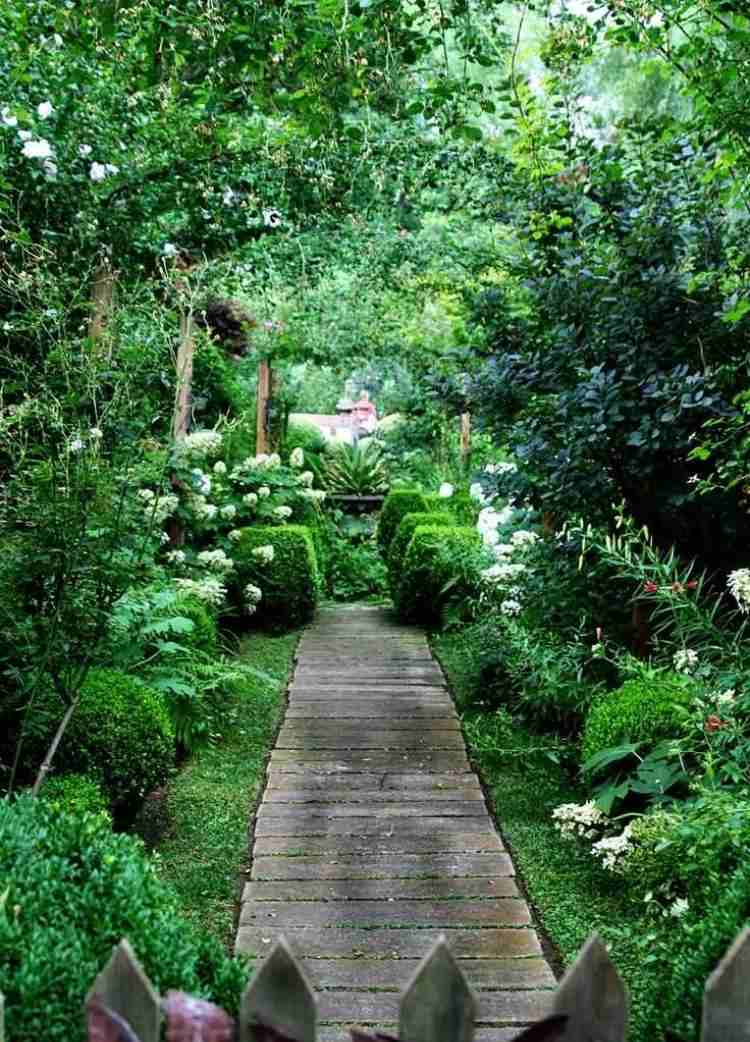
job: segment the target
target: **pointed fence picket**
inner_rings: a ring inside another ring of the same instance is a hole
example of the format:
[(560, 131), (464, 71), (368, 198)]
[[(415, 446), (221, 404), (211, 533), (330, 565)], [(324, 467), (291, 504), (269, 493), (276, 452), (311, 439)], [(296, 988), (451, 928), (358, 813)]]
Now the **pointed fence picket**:
[[(209, 1004), (171, 993), (162, 1001), (140, 966), (127, 940), (122, 940), (92, 986), (87, 999), (91, 1042), (160, 1042), (163, 1013), (169, 1023), (167, 1038), (203, 1042), (286, 1042), (316, 1042), (317, 1010), (314, 992), (285, 939), (281, 938), (249, 983), (242, 998), (237, 1032), (227, 1016)], [(564, 976), (554, 996), (550, 1018), (537, 1028), (534, 1039), (556, 1042), (625, 1042), (627, 1027), (628, 1000), (626, 990), (599, 937), (592, 935)], [(402, 1042), (472, 1042), (477, 1001), (445, 939), (440, 938), (419, 966), (405, 990), (400, 1004), (399, 1037)], [(749, 1042), (750, 1034), (750, 928), (743, 929), (705, 984), (701, 1042)], [(363, 1028), (351, 1031), (354, 1042), (376, 1042)], [(0, 994), (0, 1042), (3, 1042), (3, 998)], [(102, 1026), (102, 1009), (111, 1020), (110, 1030)], [(366, 965), (363, 961), (363, 981), (366, 985)]]

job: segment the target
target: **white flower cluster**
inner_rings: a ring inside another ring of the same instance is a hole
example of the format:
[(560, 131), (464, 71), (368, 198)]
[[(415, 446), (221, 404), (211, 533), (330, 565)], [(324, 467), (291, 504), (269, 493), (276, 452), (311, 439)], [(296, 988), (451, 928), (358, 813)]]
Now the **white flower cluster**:
[(200, 580), (182, 579), (175, 579), (174, 583), (181, 592), (193, 596), (207, 604), (218, 606), (222, 604), (226, 595), (226, 587), (217, 579), (207, 577)]
[(258, 500), (258, 496), (255, 492), (251, 492), (246, 494), (242, 498), (242, 502), (247, 506), (253, 508), (257, 506)]
[(199, 468), (193, 468), (191, 472), (191, 476), (195, 487), (200, 495), (205, 496), (210, 494), (212, 486), (211, 479)]
[(513, 547), (520, 547), (533, 546), (539, 539), (539, 535), (532, 531), (518, 529), (511, 536), (511, 543)]
[(214, 430), (199, 430), (187, 434), (177, 446), (178, 452), (185, 457), (200, 459), (217, 456), (222, 444), (222, 435)]
[(223, 460), (219, 460), (213, 465), (213, 470), (214, 474), (218, 476), (222, 476), (226, 474), (227, 470), (226, 464)]
[(177, 495), (171, 493), (163, 496), (157, 496), (155, 492), (147, 487), (138, 491), (139, 498), (143, 501), (145, 515), (157, 523), (162, 523), (173, 514), (179, 505), (179, 500)]
[(689, 674), (694, 670), (698, 663), (698, 653), (691, 649), (683, 649), (676, 652), (673, 657), (674, 668), (678, 672)]
[(198, 563), (206, 567), (210, 570), (225, 574), (233, 570), (234, 566), (233, 560), (227, 557), (223, 549), (216, 549), (214, 550), (205, 550), (198, 553), (197, 558)]
[(275, 551), (273, 546), (269, 544), (257, 547), (252, 550), (252, 556), (262, 564), (270, 564), (274, 559), (275, 555)]
[(241, 463), (234, 467), (230, 476), (234, 480), (241, 480), (249, 474), (257, 470), (269, 470), (277, 468), (282, 462), (278, 453), (268, 454), (262, 453), (255, 456), (248, 456)]
[(220, 508), (220, 514), (224, 519), (228, 520), (232, 520), (235, 518), (237, 511), (237, 507), (232, 504), (227, 504)]
[(513, 506), (507, 506), (500, 511), (495, 510), (491, 505), (480, 510), (477, 522), (477, 528), (485, 546), (489, 548), (497, 547), (500, 540), (498, 529), (510, 523), (515, 513)]
[(714, 698), (717, 707), (724, 708), (734, 705), (736, 701), (736, 693), (735, 689), (728, 689), (720, 693), (717, 693)]
[(186, 555), (184, 551), (180, 549), (176, 549), (168, 552), (165, 559), (171, 564), (180, 565), (184, 563), (186, 559)]
[(492, 498), (486, 495), (480, 482), (475, 482), (470, 485), (469, 492), (470, 497), (481, 504), (488, 504)]
[(270, 487), (266, 485), (261, 485), (258, 489), (257, 495), (261, 498), (267, 498), (271, 495), (271, 491)]
[(233, 542), (239, 542), (242, 537), (242, 530), (238, 529), (233, 529), (228, 532), (228, 539)]
[(257, 605), (262, 598), (262, 591), (258, 586), (248, 582), (244, 589), (244, 595), (246, 602), (252, 605)]
[(442, 498), (449, 498), (453, 496), (455, 490), (453, 485), (447, 482), (441, 484), (438, 492), (438, 496)]
[(304, 488), (299, 491), (299, 493), (302, 497), (314, 502), (322, 502), (326, 497), (326, 492), (320, 489)]
[(276, 518), (285, 522), (293, 513), (292, 508), (282, 505), (274, 508), (273, 513)]
[(292, 452), (290, 456), (290, 463), (292, 467), (299, 468), (303, 467), (305, 461), (304, 452), (301, 447), (297, 447)]
[(522, 607), (521, 603), (516, 598), (510, 598), (503, 601), (500, 606), (500, 609), (503, 614), (509, 617), (514, 617), (520, 614)]
[(729, 574), (727, 584), (729, 590), (736, 601), (739, 609), (743, 613), (747, 613), (750, 609), (750, 568), (744, 568), (733, 571)]
[(304, 471), (299, 478), (301, 484), (308, 489), (311, 488), (314, 482), (314, 476), (313, 472), (309, 471)]
[(604, 838), (594, 843), (591, 848), (593, 856), (599, 859), (603, 868), (615, 872), (621, 867), (622, 859), (633, 849), (633, 841), (631, 835), (633, 825), (627, 825), (619, 835)]
[(573, 838), (577, 837), (591, 839), (595, 838), (600, 832), (608, 819), (591, 800), (583, 804), (568, 803), (559, 806), (551, 813), (555, 825), (564, 838)]
[(485, 473), (496, 476), (501, 476), (509, 473), (513, 473), (517, 471), (517, 464), (510, 462), (500, 462), (496, 464), (487, 464), (484, 469)]
[(676, 918), (680, 918), (686, 914), (689, 910), (689, 901), (685, 898), (677, 898), (669, 908), (669, 916)]
[(196, 494), (189, 494), (187, 498), (187, 504), (196, 520), (201, 521), (212, 521), (216, 516), (218, 512), (218, 507), (214, 504), (208, 503), (203, 495)]
[(480, 573), (483, 580), (490, 585), (498, 585), (516, 580), (526, 571), (526, 566), (522, 563), (499, 562), (491, 566)]
[(115, 175), (119, 172), (119, 167), (111, 163), (103, 164), (95, 161), (90, 165), (89, 176), (93, 182), (103, 182), (107, 177)]

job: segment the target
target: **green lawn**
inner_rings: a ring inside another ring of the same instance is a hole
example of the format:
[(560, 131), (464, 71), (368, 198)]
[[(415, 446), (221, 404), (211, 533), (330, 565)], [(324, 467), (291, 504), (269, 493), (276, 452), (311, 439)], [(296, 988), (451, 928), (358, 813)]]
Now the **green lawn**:
[(243, 641), (239, 656), (262, 674), (242, 690), (235, 729), (219, 744), (205, 750), (189, 761), (170, 783), (167, 793), (165, 812), (167, 827), (154, 852), (162, 875), (178, 890), (185, 916), (231, 945), (233, 941), (237, 903), (249, 858), (248, 823), (263, 786), (267, 759), (274, 742), (285, 703), (285, 691), (299, 634), (278, 637), (254, 633)]
[[(561, 838), (551, 822), (551, 811), (563, 802), (582, 802), (585, 798), (568, 773), (546, 755), (545, 745), (551, 752), (554, 744), (543, 736), (531, 735), (515, 722), (509, 728), (507, 715), (464, 713), (464, 732), (472, 759), (480, 772), (499, 827), (510, 850), (530, 904), (549, 945), (547, 953), (557, 971), (570, 963), (592, 930), (598, 931), (609, 947), (611, 957), (631, 992), (631, 1025), (629, 1037), (652, 1042), (638, 1027), (657, 986), (658, 964), (644, 956), (645, 946), (637, 940), (668, 929), (668, 924), (648, 917), (632, 899), (627, 899), (617, 879), (600, 870), (582, 845)], [(432, 644), (460, 703), (473, 667), (472, 653), (461, 633), (436, 636)]]

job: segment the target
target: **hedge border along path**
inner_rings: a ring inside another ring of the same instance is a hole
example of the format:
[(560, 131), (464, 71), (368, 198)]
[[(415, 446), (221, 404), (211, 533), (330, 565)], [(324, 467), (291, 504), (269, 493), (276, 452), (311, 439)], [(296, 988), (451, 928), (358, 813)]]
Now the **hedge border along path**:
[(395, 1033), (399, 994), (442, 931), (479, 997), (477, 1042), (505, 1042), (548, 1011), (555, 981), (515, 882), (513, 866), (491, 821), (480, 786), (468, 762), (459, 722), (441, 670), (420, 631), (397, 624), (388, 609), (352, 607), (323, 610), (302, 638), (285, 720), (271, 758), (265, 794), (256, 817), (251, 879), (243, 892), (237, 950), (263, 957), (282, 932), (302, 961), (318, 997), (321, 1040), (343, 1038), (343, 1025), (365, 1024), (388, 1033)]

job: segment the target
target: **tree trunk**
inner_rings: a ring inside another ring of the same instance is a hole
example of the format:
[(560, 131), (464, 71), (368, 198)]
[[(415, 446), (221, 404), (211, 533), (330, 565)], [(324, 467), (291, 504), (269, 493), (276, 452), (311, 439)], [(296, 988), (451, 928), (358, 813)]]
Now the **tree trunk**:
[[(181, 315), (180, 332), (180, 341), (178, 349), (176, 368), (176, 387), (172, 429), (174, 442), (182, 441), (188, 432), (190, 417), (194, 354), (195, 350), (193, 312), (188, 310)], [(168, 521), (167, 529), (171, 545), (175, 547), (183, 546), (185, 539), (184, 525), (178, 519), (172, 518)], [(176, 474), (171, 474), (171, 483), (173, 490), (178, 493), (181, 486)]]
[(37, 796), (50, 770), (53, 759), (70, 721), (78, 704), (80, 697), (80, 693), (73, 700), (67, 709), (59, 725), (35, 780), (32, 792), (32, 796)]

